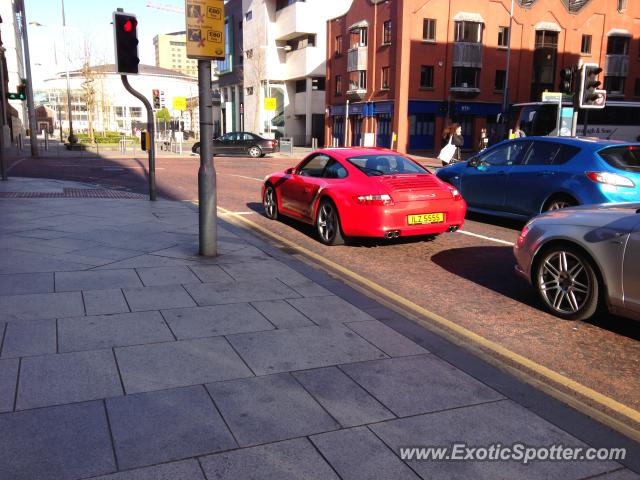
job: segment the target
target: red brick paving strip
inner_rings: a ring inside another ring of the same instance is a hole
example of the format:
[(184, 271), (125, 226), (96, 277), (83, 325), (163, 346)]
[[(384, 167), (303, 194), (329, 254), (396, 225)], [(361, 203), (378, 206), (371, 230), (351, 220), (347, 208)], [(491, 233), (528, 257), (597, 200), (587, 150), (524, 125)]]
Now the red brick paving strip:
[(146, 195), (131, 192), (103, 189), (88, 189), (64, 188), (62, 192), (0, 192), (0, 198), (93, 198), (116, 199), (147, 199)]

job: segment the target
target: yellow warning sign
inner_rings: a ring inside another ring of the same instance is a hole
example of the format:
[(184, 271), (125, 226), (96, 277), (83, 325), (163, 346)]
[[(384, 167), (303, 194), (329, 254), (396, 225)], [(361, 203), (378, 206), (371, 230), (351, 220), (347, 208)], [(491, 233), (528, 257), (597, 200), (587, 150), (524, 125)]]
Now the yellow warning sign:
[(276, 98), (271, 97), (267, 97), (264, 101), (264, 109), (267, 111), (275, 111), (277, 106)]
[(225, 25), (224, 6), (224, 0), (186, 0), (185, 8), (187, 55), (188, 58), (208, 60), (224, 60), (225, 56), (225, 52), (224, 29)]
[(173, 110), (183, 111), (187, 110), (187, 104), (186, 97), (173, 97)]

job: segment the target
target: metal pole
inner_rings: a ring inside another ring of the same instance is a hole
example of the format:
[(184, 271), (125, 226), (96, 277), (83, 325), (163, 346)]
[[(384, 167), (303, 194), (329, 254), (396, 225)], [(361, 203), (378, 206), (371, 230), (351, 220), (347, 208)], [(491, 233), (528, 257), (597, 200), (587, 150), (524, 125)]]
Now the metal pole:
[(26, 82), (26, 96), (28, 112), (31, 150), (32, 157), (38, 157), (37, 129), (34, 105), (32, 80), (29, 47), (24, 0), (20, 2), (22, 36), (24, 48), (25, 72), (27, 77)]
[(199, 100), (200, 144), (200, 166), (198, 174), (199, 222), (199, 253), (203, 256), (217, 256), (217, 206), (216, 173), (213, 161), (213, 108), (211, 94), (211, 60), (198, 60)]
[(5, 89), (4, 72), (5, 59), (4, 54), (5, 49), (0, 46), (0, 100), (2, 103), (2, 116), (0, 124), (0, 176), (3, 181), (7, 181), (7, 175), (5, 163), (5, 149), (7, 146), (5, 143), (6, 137), (4, 132), (8, 129), (7, 122), (7, 107), (8, 103), (6, 99), (7, 97)]
[(561, 128), (561, 122), (562, 104), (563, 98), (561, 93), (558, 104), (557, 120), (556, 125), (556, 136), (561, 136), (560, 130)]
[(584, 111), (584, 116), (583, 133), (583, 137), (587, 137), (588, 119), (589, 111), (590, 110), (586, 109)]
[(153, 110), (151, 104), (145, 96), (131, 87), (131, 86), (126, 75), (121, 75), (122, 83), (126, 90), (142, 102), (147, 112), (147, 127), (149, 130), (150, 143), (148, 151), (148, 158), (149, 164), (148, 168), (149, 172), (148, 176), (149, 186), (149, 194), (151, 202), (156, 200), (155, 164), (155, 146), (154, 131)]
[(64, 5), (64, 0), (61, 0), (62, 8), (62, 16), (63, 48), (63, 52), (65, 59), (66, 80), (67, 98), (67, 108), (69, 127), (69, 133), (68, 140), (71, 145), (77, 142), (77, 138), (73, 133), (72, 110), (72, 106), (70, 84), (70, 79), (68, 62), (66, 46), (66, 21)]
[(344, 147), (348, 146), (347, 144), (348, 136), (349, 116), (349, 101), (347, 98), (345, 108), (345, 113), (344, 134)]
[(503, 114), (507, 113), (509, 102), (509, 76), (510, 68), (511, 46), (512, 26), (513, 20), (514, 0), (511, 0), (511, 4), (510, 13), (507, 49), (506, 71), (505, 74), (505, 82), (503, 98)]

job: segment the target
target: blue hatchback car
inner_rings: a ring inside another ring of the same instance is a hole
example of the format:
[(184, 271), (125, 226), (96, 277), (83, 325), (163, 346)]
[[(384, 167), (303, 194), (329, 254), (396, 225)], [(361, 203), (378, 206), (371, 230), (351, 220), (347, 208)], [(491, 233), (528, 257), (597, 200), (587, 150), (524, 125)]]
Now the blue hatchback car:
[(542, 212), (577, 205), (640, 201), (640, 144), (598, 139), (561, 137), (527, 137), (501, 142), (465, 161), (438, 170), (436, 176), (456, 187), (461, 193), (471, 211), (518, 218), (530, 218)]

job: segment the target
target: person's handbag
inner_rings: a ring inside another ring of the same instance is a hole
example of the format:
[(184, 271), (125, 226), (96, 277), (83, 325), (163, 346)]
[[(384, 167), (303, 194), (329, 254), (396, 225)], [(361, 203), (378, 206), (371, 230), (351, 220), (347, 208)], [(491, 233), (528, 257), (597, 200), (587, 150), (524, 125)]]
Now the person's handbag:
[(457, 148), (452, 142), (453, 136), (450, 136), (448, 142), (442, 149), (439, 154), (437, 158), (445, 164), (449, 164), (454, 156)]

